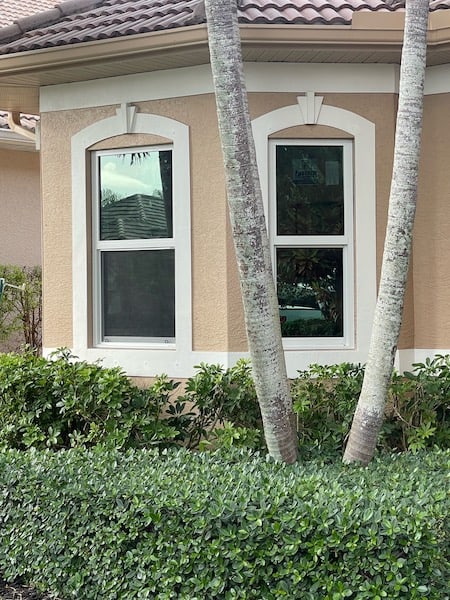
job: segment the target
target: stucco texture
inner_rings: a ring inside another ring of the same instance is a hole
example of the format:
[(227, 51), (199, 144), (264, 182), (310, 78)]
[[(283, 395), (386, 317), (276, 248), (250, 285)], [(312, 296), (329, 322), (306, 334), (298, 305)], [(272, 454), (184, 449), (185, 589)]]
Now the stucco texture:
[(0, 243), (0, 263), (24, 266), (41, 265), (41, 218), (39, 154), (35, 152), (19, 151), (8, 149), (0, 149), (0, 222), (1, 226)]
[[(139, 111), (167, 116), (189, 125), (191, 150), (191, 186), (193, 349), (205, 351), (246, 351), (246, 341), (237, 273), (228, 219), (221, 152), (218, 136), (214, 96), (210, 94), (138, 103)], [(42, 163), (45, 167), (42, 177), (44, 237), (44, 347), (72, 346), (71, 158), (70, 145), (72, 135), (91, 124), (114, 114), (116, 106), (44, 113), (41, 122)], [(381, 261), (392, 165), (396, 103), (395, 94), (319, 94), (325, 96), (322, 102), (356, 112), (376, 124), (377, 258), (380, 265)], [(440, 232), (437, 241), (430, 248), (428, 236), (422, 241), (415, 242), (415, 257), (420, 256), (419, 264), (411, 271), (400, 348), (412, 347), (414, 343), (414, 325), (420, 333), (420, 340), (424, 340), (423, 328), (414, 314), (413, 292), (419, 295), (419, 307), (425, 305), (425, 300), (413, 283), (423, 270), (427, 270), (431, 286), (430, 261), (438, 256), (439, 276), (442, 275), (445, 254), (444, 248), (445, 222), (435, 210), (432, 217), (421, 208), (418, 227), (433, 227)], [(289, 93), (250, 93), (249, 101), (252, 118), (284, 106), (297, 104), (296, 95)], [(281, 132), (279, 137), (349, 137), (338, 130), (315, 126), (304, 126)], [(442, 126), (433, 117), (427, 117), (427, 128), (434, 127), (444, 135)], [(144, 142), (125, 135), (120, 141), (125, 145)], [(442, 210), (445, 203), (445, 193), (433, 200)], [(436, 188), (438, 182), (429, 176), (427, 185)], [(446, 294), (438, 292), (438, 302), (446, 303)], [(425, 150), (427, 137), (433, 134), (427, 131), (425, 138)], [(428, 244), (428, 250), (425, 254), (422, 247)], [(429, 189), (422, 186), (421, 195)], [(445, 167), (441, 167), (441, 173), (445, 175)]]
[(450, 271), (449, 266), (450, 244), (450, 206), (449, 147), (450, 114), (449, 110), (450, 94), (438, 94), (425, 97), (425, 107), (421, 157), (419, 192), (414, 239), (414, 286), (415, 308), (415, 347), (443, 349), (450, 347)]

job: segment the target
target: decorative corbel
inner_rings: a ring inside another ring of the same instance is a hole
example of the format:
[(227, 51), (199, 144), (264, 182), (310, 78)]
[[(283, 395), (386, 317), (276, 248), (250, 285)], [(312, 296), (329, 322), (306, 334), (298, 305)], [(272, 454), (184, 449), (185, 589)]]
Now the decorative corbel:
[(297, 101), (301, 110), (304, 124), (313, 125), (317, 124), (321, 108), (322, 107), (323, 97), (316, 96), (314, 91), (308, 91), (302, 96), (297, 96)]
[(10, 130), (18, 134), (28, 138), (35, 142), (36, 142), (36, 137), (35, 133), (23, 127), (20, 123), (20, 112), (8, 112), (8, 125)]
[(134, 133), (136, 110), (136, 106), (126, 103), (122, 103), (118, 109), (116, 109), (116, 114), (121, 118), (122, 122), (123, 133)]

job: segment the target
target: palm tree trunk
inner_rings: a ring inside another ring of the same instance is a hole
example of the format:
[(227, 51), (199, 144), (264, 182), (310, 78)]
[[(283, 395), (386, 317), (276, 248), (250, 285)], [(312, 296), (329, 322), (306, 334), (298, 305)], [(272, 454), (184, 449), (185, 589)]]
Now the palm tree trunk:
[(262, 197), (256, 165), (256, 155), (252, 134), (242, 62), (236, 0), (205, 0), (211, 65), (214, 81), (219, 129), (223, 154), (230, 219), (239, 272), (248, 341), (256, 390), (261, 410), (264, 429), (269, 454), (277, 460), (289, 463), (295, 462), (297, 455), (297, 441), (292, 417), (293, 413), (282, 345), (277, 297), (272, 271), (269, 245), (264, 215)]
[(383, 422), (386, 399), (391, 378), (402, 318), (411, 247), (416, 205), (418, 172), (422, 126), (423, 98), (426, 58), (429, 0), (406, 0), (405, 28), (401, 64), (399, 102), (396, 129), (394, 159), (387, 228), (384, 249), (382, 268), (368, 359), (361, 393), (354, 417), (344, 456), (344, 463), (359, 462), (366, 464), (373, 458), (380, 428)]

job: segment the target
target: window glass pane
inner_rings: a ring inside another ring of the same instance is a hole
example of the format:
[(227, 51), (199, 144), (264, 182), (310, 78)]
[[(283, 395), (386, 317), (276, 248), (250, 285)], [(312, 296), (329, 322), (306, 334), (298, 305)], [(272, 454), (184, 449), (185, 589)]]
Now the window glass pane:
[(172, 150), (132, 151), (130, 150), (118, 153), (99, 156), (100, 222), (100, 240), (118, 240), (164, 238), (172, 238)]
[(342, 248), (278, 248), (276, 253), (277, 267), (277, 288), (280, 311), (281, 327), (283, 337), (338, 337), (343, 336), (343, 253)]
[(111, 251), (102, 253), (103, 325), (103, 337), (105, 342), (110, 337), (162, 338), (172, 340), (175, 336), (175, 275), (174, 266), (175, 252), (172, 248), (163, 250), (133, 251)]
[(343, 146), (276, 145), (276, 193), (277, 203), (276, 226), (278, 235), (342, 235), (344, 231), (343, 155)]

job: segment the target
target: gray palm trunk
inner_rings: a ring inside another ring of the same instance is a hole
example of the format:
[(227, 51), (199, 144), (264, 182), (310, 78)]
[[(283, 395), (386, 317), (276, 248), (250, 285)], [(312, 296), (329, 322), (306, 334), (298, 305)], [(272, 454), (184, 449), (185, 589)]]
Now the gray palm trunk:
[(363, 384), (344, 455), (344, 463), (357, 462), (367, 464), (373, 457), (383, 419), (388, 390), (391, 379), (401, 324), (411, 248), (416, 205), (419, 160), (422, 126), (423, 98), (426, 58), (429, 0), (406, 0), (405, 28), (401, 63), (399, 101), (396, 128), (394, 159), (387, 226), (378, 296), (375, 312), (370, 347)]
[(211, 65), (214, 81), (219, 129), (223, 155), (230, 220), (238, 266), (249, 349), (254, 379), (263, 422), (265, 437), (269, 453), (274, 459), (288, 463), (295, 462), (297, 455), (297, 442), (292, 416), (292, 404), (287, 377), (281, 337), (277, 296), (272, 271), (269, 244), (265, 222), (262, 197), (256, 165), (256, 155), (252, 133), (242, 61), (240, 37), (237, 16), (236, 0), (205, 0)]

